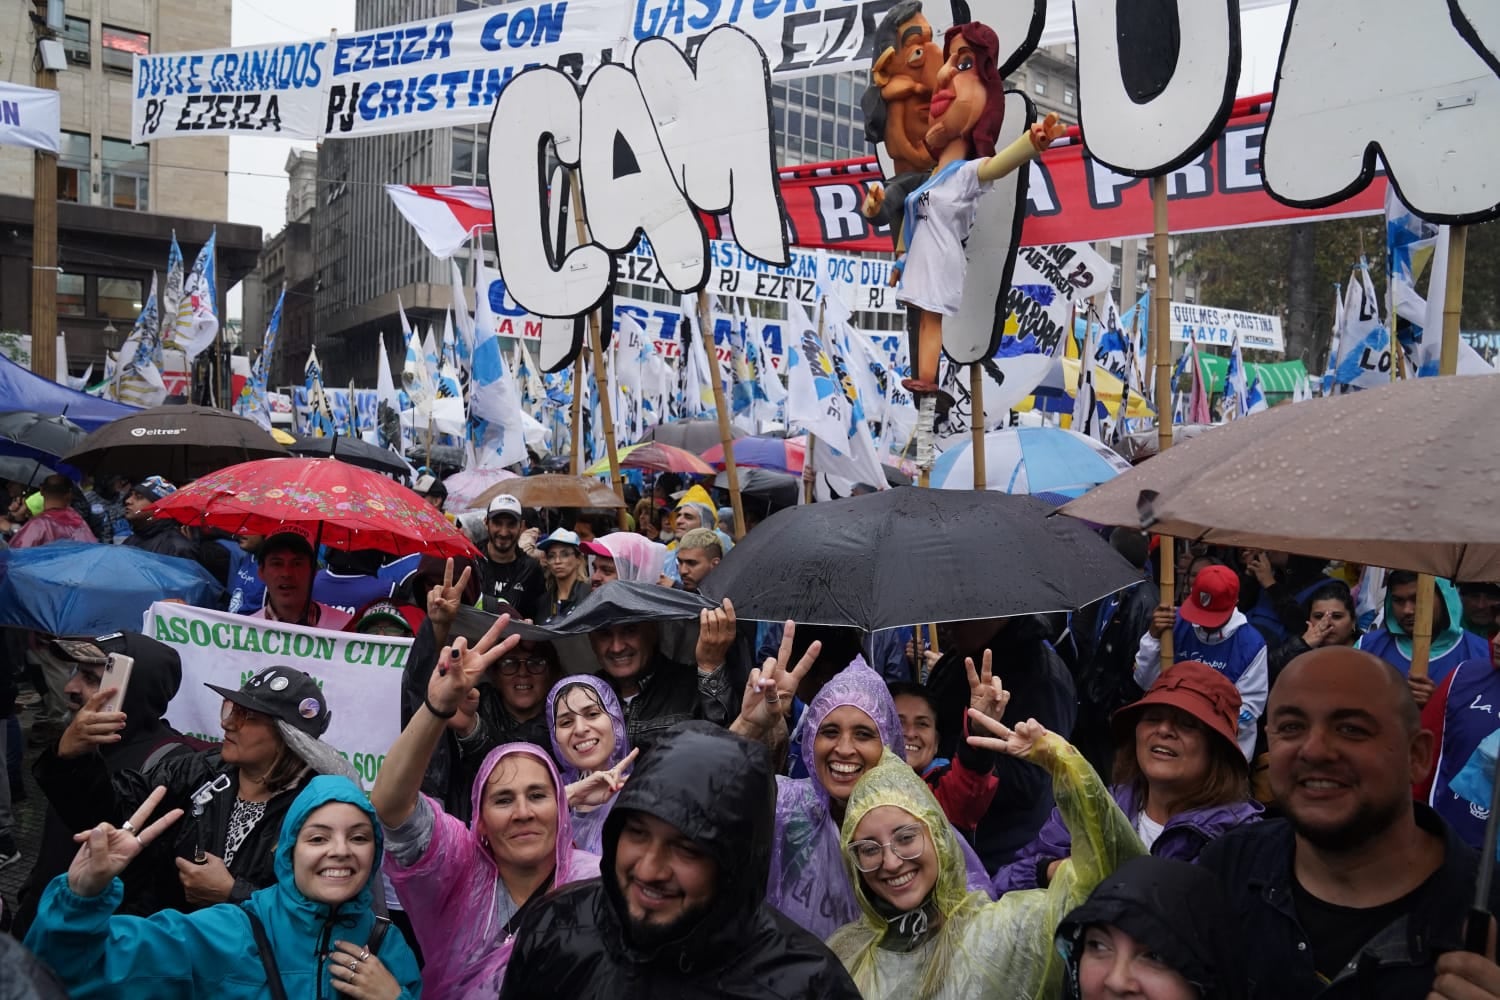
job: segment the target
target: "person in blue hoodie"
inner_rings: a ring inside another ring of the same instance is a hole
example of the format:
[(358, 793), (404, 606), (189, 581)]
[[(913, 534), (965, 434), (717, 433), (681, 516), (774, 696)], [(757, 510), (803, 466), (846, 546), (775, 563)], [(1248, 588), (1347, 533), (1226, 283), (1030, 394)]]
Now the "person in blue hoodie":
[(1435, 689), (1457, 665), (1469, 659), (1489, 659), (1489, 642), (1462, 628), (1462, 605), (1456, 587), (1446, 579), (1437, 578), (1433, 612), (1432, 639), (1426, 679), (1409, 677), (1416, 616), (1417, 574), (1406, 571), (1392, 571), (1387, 576), (1387, 589), (1382, 627), (1371, 630), (1360, 639), (1357, 648), (1369, 652), (1395, 667), (1408, 681), (1418, 706), (1425, 706)]
[(216, 1000), (274, 997), (316, 998), (355, 997), (364, 1000), (416, 1000), (422, 986), (416, 960), (400, 932), (384, 933), (389, 923), (374, 916), (370, 886), (378, 879), (382, 847), (381, 828), (365, 794), (348, 778), (320, 775), (299, 794), (284, 819), (275, 859), (277, 882), (240, 904), (221, 904), (187, 914), (166, 910), (145, 918), (113, 915), (124, 893), (119, 874), (141, 850), (183, 815), (179, 808), (146, 825), (166, 792), (159, 786), (120, 829), (105, 822), (78, 836), (81, 846), (68, 872), (52, 880), (24, 943), (58, 973), (74, 999), (148, 996), (160, 1000), (212, 997)]

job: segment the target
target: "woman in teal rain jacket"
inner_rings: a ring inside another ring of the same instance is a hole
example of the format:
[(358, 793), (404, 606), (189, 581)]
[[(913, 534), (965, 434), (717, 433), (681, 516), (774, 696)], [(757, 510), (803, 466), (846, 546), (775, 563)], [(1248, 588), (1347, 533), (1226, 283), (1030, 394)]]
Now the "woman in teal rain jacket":
[[(377, 933), (369, 886), (379, 875), (382, 830), (365, 794), (346, 777), (315, 777), (293, 802), (283, 821), (275, 855), (276, 884), (256, 892), (242, 905), (221, 904), (186, 914), (166, 909), (146, 918), (112, 915), (124, 892), (118, 875), (142, 849), (182, 815), (179, 808), (144, 826), (165, 793), (159, 786), (121, 829), (105, 823), (75, 837), (82, 845), (68, 872), (50, 882), (25, 943), (57, 972), (74, 998), (150, 997), (156, 1000), (208, 997), (218, 1000), (355, 997), (361, 1000), (415, 1000), (420, 994), (420, 975), (413, 954), (399, 932)], [(284, 993), (273, 990), (251, 921), (262, 924)]]

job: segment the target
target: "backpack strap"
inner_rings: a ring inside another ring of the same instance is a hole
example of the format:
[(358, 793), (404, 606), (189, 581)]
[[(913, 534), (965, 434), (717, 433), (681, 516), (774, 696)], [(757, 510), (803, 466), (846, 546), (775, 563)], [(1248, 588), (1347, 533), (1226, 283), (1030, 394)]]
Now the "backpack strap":
[(392, 922), (388, 916), (378, 915), (374, 919), (374, 924), (365, 947), (370, 954), (378, 956), (382, 942), (388, 931)]
[(259, 955), (267, 977), (269, 990), (272, 1000), (288, 1000), (280, 975), (278, 966), (264, 926), (258, 916), (248, 908), (243, 908), (249, 920)]

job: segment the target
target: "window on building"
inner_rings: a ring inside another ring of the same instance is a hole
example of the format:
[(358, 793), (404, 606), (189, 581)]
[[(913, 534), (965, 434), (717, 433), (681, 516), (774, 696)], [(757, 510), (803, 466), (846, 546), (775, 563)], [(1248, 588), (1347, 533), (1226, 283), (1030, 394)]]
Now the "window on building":
[[(143, 282), (138, 279), (99, 277), (97, 294), (98, 314), (113, 320), (134, 321), (140, 312), (143, 300)], [(61, 285), (58, 300), (61, 302)]]
[(127, 141), (105, 137), (102, 141), (101, 174), (101, 203), (110, 207), (142, 211), (147, 210), (149, 205), (149, 150), (145, 145), (134, 146)]
[(57, 168), (58, 173), (57, 190), (57, 200), (78, 203), (88, 203), (90, 199), (90, 138), (88, 134), (63, 131), (61, 135), (61, 144)]
[(1045, 78), (1039, 76), (1034, 79), (1033, 86), (1034, 92), (1038, 95), (1046, 96), (1047, 91), (1047, 87)]
[(64, 20), (64, 27), (59, 37), (64, 47), (67, 61), (71, 64), (87, 68), (91, 67), (90, 45), (91, 41), (91, 25), (87, 19), (68, 16)]
[(1073, 106), (1076, 102), (1076, 95), (1074, 90), (1070, 87), (1064, 89), (1063, 98), (1063, 103), (1068, 106)]
[(150, 53), (150, 38), (149, 34), (132, 30), (104, 25), (101, 32), (101, 58), (105, 68), (129, 73), (132, 69), (132, 57), (136, 55), (146, 55)]
[(84, 276), (70, 273), (62, 273), (57, 276), (56, 308), (59, 316), (78, 317), (86, 317), (86, 280)]
[(455, 133), (452, 140), (452, 166), (453, 184), (466, 184), (471, 183), (474, 171), (475, 155), (475, 144), (472, 137)]

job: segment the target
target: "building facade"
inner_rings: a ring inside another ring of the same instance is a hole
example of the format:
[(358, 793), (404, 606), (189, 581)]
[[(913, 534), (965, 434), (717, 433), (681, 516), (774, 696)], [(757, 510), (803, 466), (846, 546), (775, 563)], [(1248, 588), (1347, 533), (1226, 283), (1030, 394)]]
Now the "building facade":
[[(253, 268), (262, 243), (259, 227), (225, 224), (228, 212), (228, 140), (207, 137), (135, 146), (131, 144), (132, 56), (151, 52), (228, 46), (232, 0), (67, 0), (63, 28), (57, 35), (65, 50), (68, 68), (55, 74), (61, 107), (62, 149), (57, 161), (58, 235), (58, 330), (66, 335), (70, 365), (80, 372), (91, 362), (101, 371), (104, 351), (118, 346), (136, 319), (153, 272), (164, 272), (173, 230), (189, 263), (217, 224), (219, 298)], [(26, 330), (30, 325), (32, 193), (34, 156), (30, 150), (0, 146), (0, 328)], [(34, 85), (36, 39), (53, 35), (45, 24), (46, 3), (17, 2), (0, 6), (0, 38), (13, 40), (12, 55), (0, 68), (11, 82)]]

